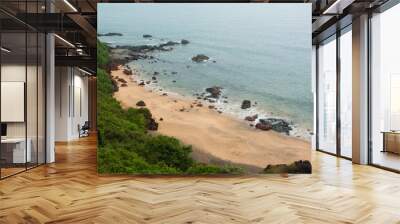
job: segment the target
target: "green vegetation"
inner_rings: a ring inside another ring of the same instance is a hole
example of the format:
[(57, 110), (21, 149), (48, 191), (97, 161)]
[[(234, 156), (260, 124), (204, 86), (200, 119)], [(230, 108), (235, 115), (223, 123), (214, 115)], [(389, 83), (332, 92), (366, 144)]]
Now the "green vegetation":
[(147, 132), (148, 125), (152, 116), (148, 109), (139, 109), (131, 108), (127, 110), (123, 109), (120, 104), (113, 96), (114, 87), (111, 78), (107, 72), (110, 62), (107, 46), (98, 41), (97, 63), (98, 61), (97, 75), (98, 97), (98, 128), (99, 132), (98, 137), (99, 141), (98, 150), (98, 173), (144, 174), (219, 174), (223, 173), (236, 174), (243, 172), (241, 168), (230, 166), (222, 167), (197, 163), (191, 158), (192, 146), (185, 145), (175, 138), (161, 135), (152, 135)]

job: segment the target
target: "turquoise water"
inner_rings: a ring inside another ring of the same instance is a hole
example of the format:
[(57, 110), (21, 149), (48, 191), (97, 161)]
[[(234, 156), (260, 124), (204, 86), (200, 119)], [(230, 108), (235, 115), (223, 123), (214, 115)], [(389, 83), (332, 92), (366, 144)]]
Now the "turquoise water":
[[(205, 88), (216, 85), (223, 87), (223, 95), (227, 95), (229, 104), (220, 103), (220, 107), (225, 111), (240, 117), (255, 113), (262, 117), (282, 117), (291, 121), (300, 129), (310, 129), (312, 124), (311, 61), (311, 11), (309, 4), (99, 4), (98, 17), (98, 33), (120, 32), (124, 36), (100, 37), (101, 40), (112, 45), (129, 45), (160, 44), (170, 40), (175, 41), (185, 39), (191, 42), (187, 45), (175, 46), (173, 51), (150, 53), (161, 61), (152, 64), (147, 60), (134, 61), (133, 64), (143, 72), (143, 79), (150, 80), (148, 73), (166, 71), (168, 75), (158, 75), (158, 85), (167, 91), (174, 92), (187, 96), (191, 96), (195, 93), (202, 92)], [(257, 106), (247, 110), (240, 110), (240, 103), (245, 99), (257, 102)], [(204, 63), (198, 63), (192, 62), (191, 58), (198, 54), (205, 54), (212, 59)], [(143, 38), (142, 34), (151, 34), (154, 38), (148, 39)], [(171, 74), (172, 70), (178, 74)]]

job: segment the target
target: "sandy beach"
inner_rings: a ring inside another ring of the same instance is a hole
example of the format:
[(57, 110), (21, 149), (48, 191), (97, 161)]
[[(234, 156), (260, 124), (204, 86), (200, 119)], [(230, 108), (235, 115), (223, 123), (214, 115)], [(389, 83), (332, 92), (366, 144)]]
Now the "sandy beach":
[(159, 128), (157, 132), (166, 135), (176, 137), (184, 143), (189, 144), (193, 146), (193, 157), (200, 162), (214, 163), (229, 162), (235, 164), (239, 164), (257, 169), (265, 168), (269, 164), (285, 164), (300, 160), (310, 160), (310, 143), (300, 139), (275, 132), (271, 130), (267, 131), (258, 130), (249, 126), (249, 123), (221, 113), (213, 109), (209, 109), (207, 103), (200, 107), (193, 105), (193, 100), (169, 94), (166, 96), (159, 92), (154, 92), (147, 88), (139, 85), (133, 79), (136, 75), (134, 71), (132, 76), (124, 74), (121, 66), (120, 69), (111, 72), (112, 76), (122, 78), (127, 81), (127, 86), (121, 87), (114, 95), (124, 108), (133, 107), (137, 107), (136, 104), (139, 100), (143, 100), (148, 108), (159, 123)]

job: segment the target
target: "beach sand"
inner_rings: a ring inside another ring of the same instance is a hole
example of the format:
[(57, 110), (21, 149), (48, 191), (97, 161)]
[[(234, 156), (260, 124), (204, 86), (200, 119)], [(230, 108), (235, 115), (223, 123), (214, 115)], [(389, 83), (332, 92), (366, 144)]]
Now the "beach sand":
[[(137, 84), (130, 76), (123, 73), (122, 67), (118, 70), (112, 71), (112, 77), (119, 76), (127, 81), (127, 87), (120, 87), (114, 96), (121, 104), (124, 108), (133, 107), (137, 107), (136, 104), (139, 100), (143, 100), (159, 124), (159, 128), (157, 132), (166, 135), (175, 137), (185, 143), (193, 146), (193, 157), (200, 162), (219, 164), (227, 162), (230, 163), (243, 165), (245, 167), (249, 167), (254, 171), (264, 168), (269, 164), (287, 164), (299, 160), (310, 160), (311, 152), (311, 148), (310, 143), (304, 140), (282, 134), (272, 131), (263, 131), (250, 127), (248, 123), (227, 115), (219, 113), (215, 110), (208, 108), (208, 104), (203, 103), (203, 107), (191, 106), (194, 100), (172, 95), (164, 96), (159, 92), (155, 92)], [(184, 111), (180, 110), (185, 107)]]

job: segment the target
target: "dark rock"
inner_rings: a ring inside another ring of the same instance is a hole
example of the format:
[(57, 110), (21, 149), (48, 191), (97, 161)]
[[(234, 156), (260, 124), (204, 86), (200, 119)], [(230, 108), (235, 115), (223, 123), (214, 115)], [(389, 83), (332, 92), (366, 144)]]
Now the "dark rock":
[(126, 83), (122, 83), (121, 86), (122, 87), (127, 87), (127, 84)]
[(202, 103), (199, 103), (195, 106), (200, 107), (204, 106), (203, 105)]
[(153, 75), (152, 80), (156, 80), (158, 79), (154, 76)]
[(144, 33), (143, 38), (152, 38), (152, 35), (146, 34), (145, 35)]
[(112, 81), (113, 90), (112, 88), (113, 92), (117, 92), (119, 89), (118, 82), (115, 80), (114, 79), (110, 80)]
[(126, 80), (122, 78), (118, 78), (118, 81), (122, 83), (127, 83), (127, 81)]
[(132, 71), (129, 69), (125, 69), (124, 68), (123, 73), (127, 75), (132, 75)]
[(174, 83), (176, 83), (176, 80), (171, 81)]
[(288, 136), (289, 134), (289, 133), (292, 129), (292, 128), (288, 122), (282, 119), (274, 118), (269, 118), (267, 119), (260, 119), (259, 122), (265, 124), (267, 124), (271, 126), (273, 130), (282, 133), (286, 133)]
[(251, 101), (249, 100), (243, 100), (241, 107), (241, 109), (247, 109), (251, 107)]
[(172, 74), (176, 74), (178, 73), (174, 71), (172, 72), (170, 73)]
[(206, 92), (210, 93), (210, 96), (208, 97), (214, 98), (216, 99), (220, 97), (221, 93), (223, 88), (222, 87), (214, 86), (212, 87), (206, 88)]
[(226, 100), (224, 100), (223, 103), (228, 103), (228, 101)]
[(263, 172), (266, 173), (270, 174), (275, 173), (273, 174), (280, 173), (284, 173), (303, 174), (311, 174), (312, 172), (312, 167), (311, 163), (307, 160), (300, 160), (290, 164), (285, 164), (269, 165), (265, 168)]
[(210, 109), (214, 109), (216, 107), (213, 105), (209, 105), (208, 108)]
[(153, 74), (154, 76), (159, 75), (159, 72), (154, 72)]
[(219, 110), (218, 109), (218, 113), (222, 114), (223, 112)]
[(137, 106), (141, 106), (142, 107), (146, 106), (145, 102), (142, 100), (141, 100), (137, 102), (136, 105)]
[(193, 58), (192, 56), (192, 61), (197, 62), (203, 62), (209, 60), (209, 57), (203, 54), (199, 54), (195, 56)]
[(189, 41), (184, 39), (182, 39), (181, 42), (182, 46), (183, 45), (189, 44)]
[(216, 63), (216, 60), (211, 61), (214, 63)]
[(179, 109), (180, 112), (184, 112), (185, 110), (185, 108), (183, 108)]
[(147, 125), (147, 129), (153, 131), (159, 130), (158, 129), (158, 123), (154, 120), (156, 119), (150, 118)]
[(150, 84), (152, 82), (150, 81), (146, 81), (146, 84)]
[(245, 119), (247, 121), (251, 121), (251, 122), (256, 120), (258, 117), (257, 113), (256, 115), (250, 116), (246, 116)]
[(163, 118), (162, 117), (158, 120), (163, 121)]
[(255, 125), (253, 124), (249, 124), (250, 127), (253, 127)]
[(162, 96), (168, 96), (168, 94), (167, 93), (163, 93)]
[(272, 127), (270, 124), (265, 124), (260, 122), (256, 124), (255, 127), (255, 128), (265, 131), (267, 131), (273, 128)]

